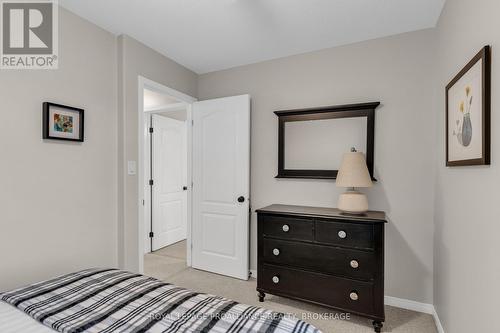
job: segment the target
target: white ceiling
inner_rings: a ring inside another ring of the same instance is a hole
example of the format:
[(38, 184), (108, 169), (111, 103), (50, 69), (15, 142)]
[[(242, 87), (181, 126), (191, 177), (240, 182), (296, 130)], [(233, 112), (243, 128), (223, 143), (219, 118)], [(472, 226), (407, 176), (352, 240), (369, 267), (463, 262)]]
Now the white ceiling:
[(446, 0), (161, 0), (58, 0), (62, 6), (116, 34), (127, 34), (197, 73), (204, 73), (296, 54), (427, 28), (435, 26)]

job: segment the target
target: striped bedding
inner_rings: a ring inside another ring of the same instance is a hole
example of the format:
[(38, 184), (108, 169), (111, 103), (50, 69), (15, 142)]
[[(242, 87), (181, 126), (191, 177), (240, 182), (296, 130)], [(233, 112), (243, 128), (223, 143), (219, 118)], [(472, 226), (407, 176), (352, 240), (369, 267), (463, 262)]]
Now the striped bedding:
[(322, 333), (305, 322), (274, 312), (253, 306), (243, 305), (222, 297), (199, 293), (175, 286), (147, 276), (114, 269), (89, 269), (59, 277), (1, 294), (0, 299), (14, 306), (48, 327), (60, 332), (151, 332), (242, 333)]

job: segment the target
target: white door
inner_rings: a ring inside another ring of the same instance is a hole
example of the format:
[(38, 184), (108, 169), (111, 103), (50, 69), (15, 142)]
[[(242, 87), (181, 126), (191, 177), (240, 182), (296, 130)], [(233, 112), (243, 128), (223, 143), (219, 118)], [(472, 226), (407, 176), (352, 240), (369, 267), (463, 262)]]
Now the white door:
[(186, 122), (180, 121), (157, 115), (152, 115), (153, 135), (152, 173), (153, 185), (153, 241), (153, 251), (185, 239), (187, 231), (187, 191), (185, 187), (187, 183), (187, 156), (186, 133)]
[(199, 269), (247, 280), (249, 271), (249, 189), (250, 167), (250, 97), (246, 95), (197, 102), (193, 104), (193, 190), (192, 253), (192, 266)]

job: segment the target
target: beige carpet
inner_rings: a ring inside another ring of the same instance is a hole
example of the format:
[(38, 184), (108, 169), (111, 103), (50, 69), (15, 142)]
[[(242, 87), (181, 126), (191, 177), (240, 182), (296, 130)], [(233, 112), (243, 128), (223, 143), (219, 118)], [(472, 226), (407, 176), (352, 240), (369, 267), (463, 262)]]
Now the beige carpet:
[[(180, 242), (164, 249), (145, 255), (145, 274), (174, 284), (178, 286), (206, 293), (223, 296), (245, 304), (256, 305), (284, 313), (290, 313), (312, 324), (325, 333), (372, 333), (371, 320), (352, 315), (348, 320), (331, 319), (335, 313), (330, 309), (306, 303), (271, 295), (267, 295), (264, 303), (258, 303), (256, 288), (256, 280), (243, 281), (186, 267), (185, 254), (185, 242)], [(386, 320), (382, 332), (421, 333), (438, 333), (432, 316), (407, 310), (386, 306)], [(323, 314), (323, 319), (317, 316)]]
[(186, 245), (187, 247), (186, 240), (185, 240), (178, 242), (171, 245), (158, 250), (152, 253), (156, 255), (170, 257), (179, 259), (186, 260)]

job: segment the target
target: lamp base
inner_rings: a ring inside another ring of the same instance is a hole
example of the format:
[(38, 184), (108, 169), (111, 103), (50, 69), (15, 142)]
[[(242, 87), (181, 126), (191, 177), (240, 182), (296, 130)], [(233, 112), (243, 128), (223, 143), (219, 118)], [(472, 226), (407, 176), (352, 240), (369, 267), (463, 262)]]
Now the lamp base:
[(349, 190), (339, 196), (338, 205), (338, 209), (345, 213), (354, 214), (362, 214), (368, 212), (368, 203), (366, 195), (357, 191), (353, 190)]

